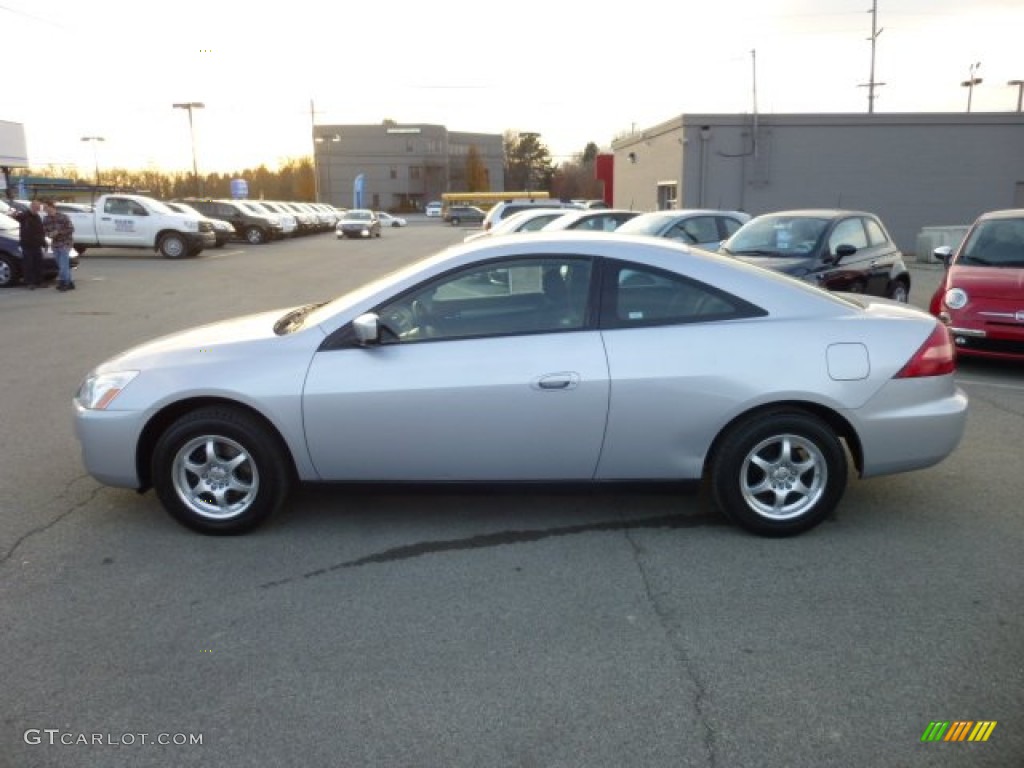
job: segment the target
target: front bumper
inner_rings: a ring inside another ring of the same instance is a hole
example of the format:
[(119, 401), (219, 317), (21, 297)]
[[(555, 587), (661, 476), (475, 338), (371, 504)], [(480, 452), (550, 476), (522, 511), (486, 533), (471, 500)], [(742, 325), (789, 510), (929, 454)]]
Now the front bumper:
[(104, 411), (85, 409), (76, 400), (73, 405), (75, 416), (75, 433), (80, 443), (83, 463), (87, 472), (98, 481), (109, 486), (137, 489), (143, 488), (136, 462), (136, 448), (147, 414), (133, 411)]
[(197, 233), (188, 232), (182, 233), (188, 245), (192, 248), (201, 247), (199, 248), (215, 247), (217, 241), (216, 234), (212, 231), (208, 232), (195, 232)]

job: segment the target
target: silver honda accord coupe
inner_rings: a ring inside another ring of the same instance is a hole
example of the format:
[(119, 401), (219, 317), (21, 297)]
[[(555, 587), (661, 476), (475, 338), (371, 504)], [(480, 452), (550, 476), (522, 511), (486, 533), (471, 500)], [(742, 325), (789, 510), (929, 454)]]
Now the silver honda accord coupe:
[(956, 448), (965, 428), (967, 398), (954, 382), (954, 352), (946, 329), (924, 312), (883, 299), (831, 293), (777, 273), (663, 240), (611, 234), (533, 233), (458, 245), (336, 299), (207, 325), (146, 343), (104, 362), (86, 376), (73, 401), (86, 470), (103, 484), (141, 490), (153, 488), (165, 508), (182, 524), (211, 535), (251, 530), (282, 505), (295, 482), (704, 481), (715, 506), (728, 519), (756, 534), (780, 536), (803, 532), (823, 520), (841, 501), (850, 465), (863, 478), (936, 465)]

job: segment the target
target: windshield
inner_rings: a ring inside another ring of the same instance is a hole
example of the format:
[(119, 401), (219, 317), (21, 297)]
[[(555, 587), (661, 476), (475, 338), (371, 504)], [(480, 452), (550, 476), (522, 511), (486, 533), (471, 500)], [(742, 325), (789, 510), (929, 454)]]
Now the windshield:
[(351, 211), (344, 217), (349, 220), (359, 220), (357, 221), (369, 220), (372, 218), (372, 214), (368, 211), (357, 210), (355, 211)]
[(828, 225), (828, 219), (808, 216), (764, 216), (750, 222), (739, 230), (724, 244), (728, 252), (740, 255), (750, 255), (784, 257), (801, 256), (807, 255), (815, 251), (822, 236)]
[(641, 215), (623, 223), (618, 227), (617, 232), (626, 234), (657, 235), (665, 225), (671, 218), (671, 216), (655, 216)]
[(982, 222), (971, 232), (957, 260), (958, 264), (1002, 267), (1024, 267), (1024, 219), (998, 219)]
[(162, 202), (156, 200), (148, 199), (145, 204), (151, 212), (161, 214), (173, 214), (177, 212), (170, 208)]
[(206, 218), (201, 213), (187, 204), (179, 203), (167, 204), (167, 205), (180, 212), (195, 216), (199, 218)]
[(268, 212), (252, 203), (246, 202), (236, 201), (236, 204), (243, 210), (251, 214), (254, 214), (260, 216), (265, 216)]

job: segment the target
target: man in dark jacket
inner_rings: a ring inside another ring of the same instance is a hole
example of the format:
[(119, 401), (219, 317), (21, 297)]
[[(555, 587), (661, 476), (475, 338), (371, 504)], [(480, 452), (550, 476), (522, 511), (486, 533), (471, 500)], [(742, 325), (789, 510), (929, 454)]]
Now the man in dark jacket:
[(32, 200), (28, 211), (14, 211), (14, 217), (18, 220), (20, 227), (20, 245), (22, 253), (22, 270), (23, 282), (29, 289), (33, 290), (41, 285), (42, 279), (42, 268), (43, 254), (46, 244), (44, 224), (39, 212), (41, 207), (39, 201)]

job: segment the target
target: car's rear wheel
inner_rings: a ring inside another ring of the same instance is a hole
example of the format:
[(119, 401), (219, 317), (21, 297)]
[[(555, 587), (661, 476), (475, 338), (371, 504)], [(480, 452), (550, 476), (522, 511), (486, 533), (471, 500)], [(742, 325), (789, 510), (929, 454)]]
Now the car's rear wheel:
[(843, 445), (833, 430), (821, 420), (803, 411), (786, 410), (761, 413), (735, 425), (722, 437), (709, 466), (710, 485), (714, 505), (728, 518), (747, 530), (763, 536), (784, 536), (797, 534), (816, 526), (832, 512), (841, 498), (847, 482), (847, 459)]
[(909, 300), (909, 290), (905, 281), (901, 280), (894, 280), (890, 286), (887, 295), (891, 299), (903, 303), (907, 303)]
[(253, 415), (232, 407), (214, 406), (197, 410), (180, 417), (159, 438), (152, 456), (151, 473), (153, 486), (162, 504), (173, 517), (188, 528), (207, 534), (239, 534), (255, 528), (281, 506), (287, 494), (291, 477), (284, 451), (275, 435)]

